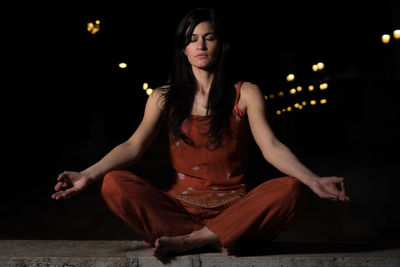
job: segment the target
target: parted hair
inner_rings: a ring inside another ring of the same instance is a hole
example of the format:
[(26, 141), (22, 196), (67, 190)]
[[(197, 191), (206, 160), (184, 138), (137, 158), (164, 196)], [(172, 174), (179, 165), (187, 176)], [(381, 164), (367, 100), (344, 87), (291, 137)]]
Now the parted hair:
[(192, 68), (184, 52), (184, 50), (191, 40), (191, 37), (196, 26), (200, 23), (205, 21), (210, 22), (213, 28), (219, 42), (219, 48), (218, 58), (212, 68), (213, 78), (207, 104), (207, 113), (205, 119), (209, 118), (210, 124), (207, 134), (209, 138), (208, 145), (212, 148), (220, 145), (224, 134), (229, 134), (229, 121), (236, 96), (233, 79), (231, 78), (228, 61), (228, 55), (230, 47), (221, 24), (217, 17), (217, 12), (212, 9), (200, 8), (190, 11), (183, 19), (177, 29), (175, 39), (175, 54), (173, 63), (168, 80), (168, 86), (163, 89), (164, 113), (167, 119), (167, 123), (169, 130), (175, 139), (182, 139), (189, 144), (193, 141), (182, 132), (182, 125), (185, 120), (191, 117), (191, 113), (197, 87), (197, 82), (192, 70)]

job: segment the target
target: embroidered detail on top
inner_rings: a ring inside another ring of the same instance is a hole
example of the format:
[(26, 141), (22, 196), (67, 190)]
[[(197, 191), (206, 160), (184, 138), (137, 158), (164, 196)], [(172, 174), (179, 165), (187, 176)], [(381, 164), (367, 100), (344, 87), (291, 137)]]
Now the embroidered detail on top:
[(216, 144), (212, 144), (208, 143), (209, 144), (206, 144), (207, 149), (212, 150), (214, 150), (216, 148)]
[[(230, 194), (222, 193), (214, 194), (213, 198), (211, 194), (199, 195), (191, 195), (186, 191), (185, 191), (180, 194), (173, 194), (176, 199), (190, 204), (196, 206), (207, 208), (215, 208), (227, 205), (242, 198), (245, 194)], [(216, 199), (215, 195), (219, 196)]]
[(179, 180), (185, 180), (186, 176), (185, 178), (185, 174), (181, 173), (178, 173), (178, 176)]

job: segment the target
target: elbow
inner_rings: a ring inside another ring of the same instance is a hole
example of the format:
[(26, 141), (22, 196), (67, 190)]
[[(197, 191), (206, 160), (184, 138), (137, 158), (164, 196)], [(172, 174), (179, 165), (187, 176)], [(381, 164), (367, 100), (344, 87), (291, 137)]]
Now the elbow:
[(277, 153), (284, 145), (277, 139), (275, 138), (271, 140), (267, 144), (263, 146), (261, 150), (263, 155), (264, 159), (270, 163), (272, 163), (277, 155), (279, 153)]
[(273, 152), (272, 154), (269, 150), (269, 152), (262, 153), (265, 160), (271, 164), (273, 164)]
[(136, 161), (140, 159), (144, 153), (145, 151), (145, 147), (144, 149), (143, 145), (139, 144), (138, 143), (131, 140), (128, 140), (121, 144), (121, 145), (125, 151), (129, 151), (130, 157), (130, 161)]

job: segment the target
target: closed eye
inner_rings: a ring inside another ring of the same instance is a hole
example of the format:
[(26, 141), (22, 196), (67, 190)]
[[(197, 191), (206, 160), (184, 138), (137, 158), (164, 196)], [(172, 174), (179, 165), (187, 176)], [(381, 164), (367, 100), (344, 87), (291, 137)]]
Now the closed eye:
[[(204, 34), (203, 39), (207, 41), (213, 41), (217, 39), (216, 34), (211, 32)], [(192, 34), (192, 37), (190, 42), (196, 42), (198, 39), (198, 35), (194, 34)]]

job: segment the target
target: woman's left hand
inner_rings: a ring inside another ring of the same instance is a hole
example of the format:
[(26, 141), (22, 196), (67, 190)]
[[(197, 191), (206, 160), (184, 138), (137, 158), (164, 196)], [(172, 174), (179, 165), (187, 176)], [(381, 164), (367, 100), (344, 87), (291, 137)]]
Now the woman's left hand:
[(309, 185), (310, 189), (317, 195), (321, 198), (328, 199), (334, 201), (341, 201), (348, 202), (350, 199), (346, 194), (344, 183), (344, 179), (345, 178), (341, 177), (331, 176), (333, 177), (323, 177), (313, 180)]

